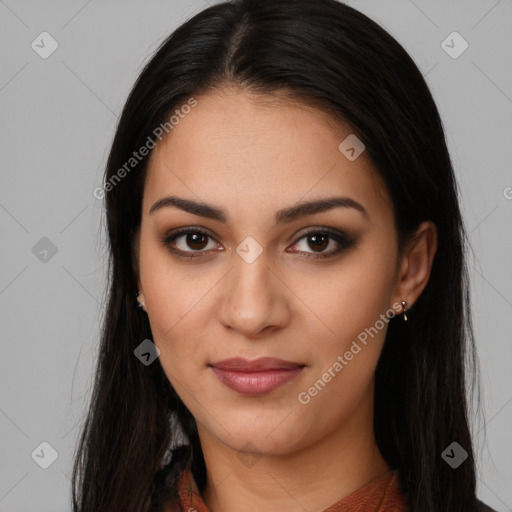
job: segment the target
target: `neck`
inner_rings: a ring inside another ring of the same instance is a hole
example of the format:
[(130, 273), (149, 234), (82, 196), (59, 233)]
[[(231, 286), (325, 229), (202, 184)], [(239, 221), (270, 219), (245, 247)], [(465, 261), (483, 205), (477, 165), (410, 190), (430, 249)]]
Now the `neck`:
[(373, 432), (373, 400), (361, 400), (360, 405), (345, 422), (317, 441), (285, 454), (268, 453), (245, 456), (220, 441), (198, 424), (198, 429), (207, 471), (207, 481), (201, 496), (210, 510), (220, 510), (227, 512), (243, 510), (249, 512), (264, 510), (271, 512), (286, 510), (294, 503), (306, 510), (323, 510), (391, 469), (380, 453)]

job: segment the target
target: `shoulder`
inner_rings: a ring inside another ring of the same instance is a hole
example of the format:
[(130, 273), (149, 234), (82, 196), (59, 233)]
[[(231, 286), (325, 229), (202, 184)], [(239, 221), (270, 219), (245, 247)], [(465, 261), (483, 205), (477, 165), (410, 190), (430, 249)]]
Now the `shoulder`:
[(498, 512), (494, 509), (493, 509), (481, 501), (479, 500), (477, 500), (477, 511), (480, 512)]
[[(476, 502), (476, 512), (497, 512), (496, 510), (490, 507), (481, 501), (477, 499)], [(411, 512), (409, 507), (408, 509), (407, 507), (406, 512)]]

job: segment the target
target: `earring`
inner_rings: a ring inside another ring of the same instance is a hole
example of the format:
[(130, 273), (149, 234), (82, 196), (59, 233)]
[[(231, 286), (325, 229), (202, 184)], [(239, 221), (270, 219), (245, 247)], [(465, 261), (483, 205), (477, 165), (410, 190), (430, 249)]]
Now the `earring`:
[(406, 302), (402, 300), (401, 302), (403, 309), (404, 321), (407, 321), (407, 317), (406, 312), (407, 311), (406, 306), (407, 303)]
[[(138, 301), (139, 302), (138, 307), (140, 308), (144, 308), (145, 306), (145, 302), (141, 301)], [(140, 295), (140, 291), (138, 291), (137, 290), (136, 295), (137, 301), (139, 296)]]

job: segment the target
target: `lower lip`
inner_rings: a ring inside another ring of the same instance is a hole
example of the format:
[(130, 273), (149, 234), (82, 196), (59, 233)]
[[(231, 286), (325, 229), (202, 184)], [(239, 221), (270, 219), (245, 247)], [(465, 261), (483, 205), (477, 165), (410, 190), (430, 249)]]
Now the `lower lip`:
[(291, 369), (280, 369), (252, 372), (233, 371), (221, 369), (216, 367), (211, 367), (218, 379), (225, 385), (231, 389), (240, 393), (250, 395), (259, 395), (271, 392), (281, 386), (295, 378), (303, 369), (303, 367), (299, 367)]

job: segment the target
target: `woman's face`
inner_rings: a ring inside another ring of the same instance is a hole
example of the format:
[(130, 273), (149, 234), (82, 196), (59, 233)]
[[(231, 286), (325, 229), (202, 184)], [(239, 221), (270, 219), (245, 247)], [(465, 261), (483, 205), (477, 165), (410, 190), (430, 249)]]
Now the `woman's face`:
[[(339, 145), (352, 133), (320, 112), (291, 101), (271, 104), (268, 97), (255, 97), (237, 90), (196, 97), (197, 103), (154, 150), (150, 160), (143, 198), (143, 213), (140, 234), (139, 284), (162, 366), (171, 383), (196, 420), (200, 433), (238, 450), (249, 444), (262, 453), (284, 454), (306, 446), (343, 428), (361, 428), (360, 422), (369, 418), (373, 405), (373, 377), (385, 337), (388, 320), (401, 309), (395, 281), (398, 268), (397, 242), (391, 202), (383, 183), (368, 163), (365, 153), (350, 152), (350, 138), (340, 150)], [(215, 370), (212, 364), (236, 356), (251, 361), (263, 357), (278, 358), (296, 365), (252, 374)], [(300, 209), (302, 204), (344, 197), (325, 206)], [(162, 240), (187, 227), (193, 234), (182, 234), (166, 244)], [(183, 202), (175, 201), (151, 210), (156, 203), (171, 196)], [(231, 377), (235, 383), (230, 387), (221, 380)]]

